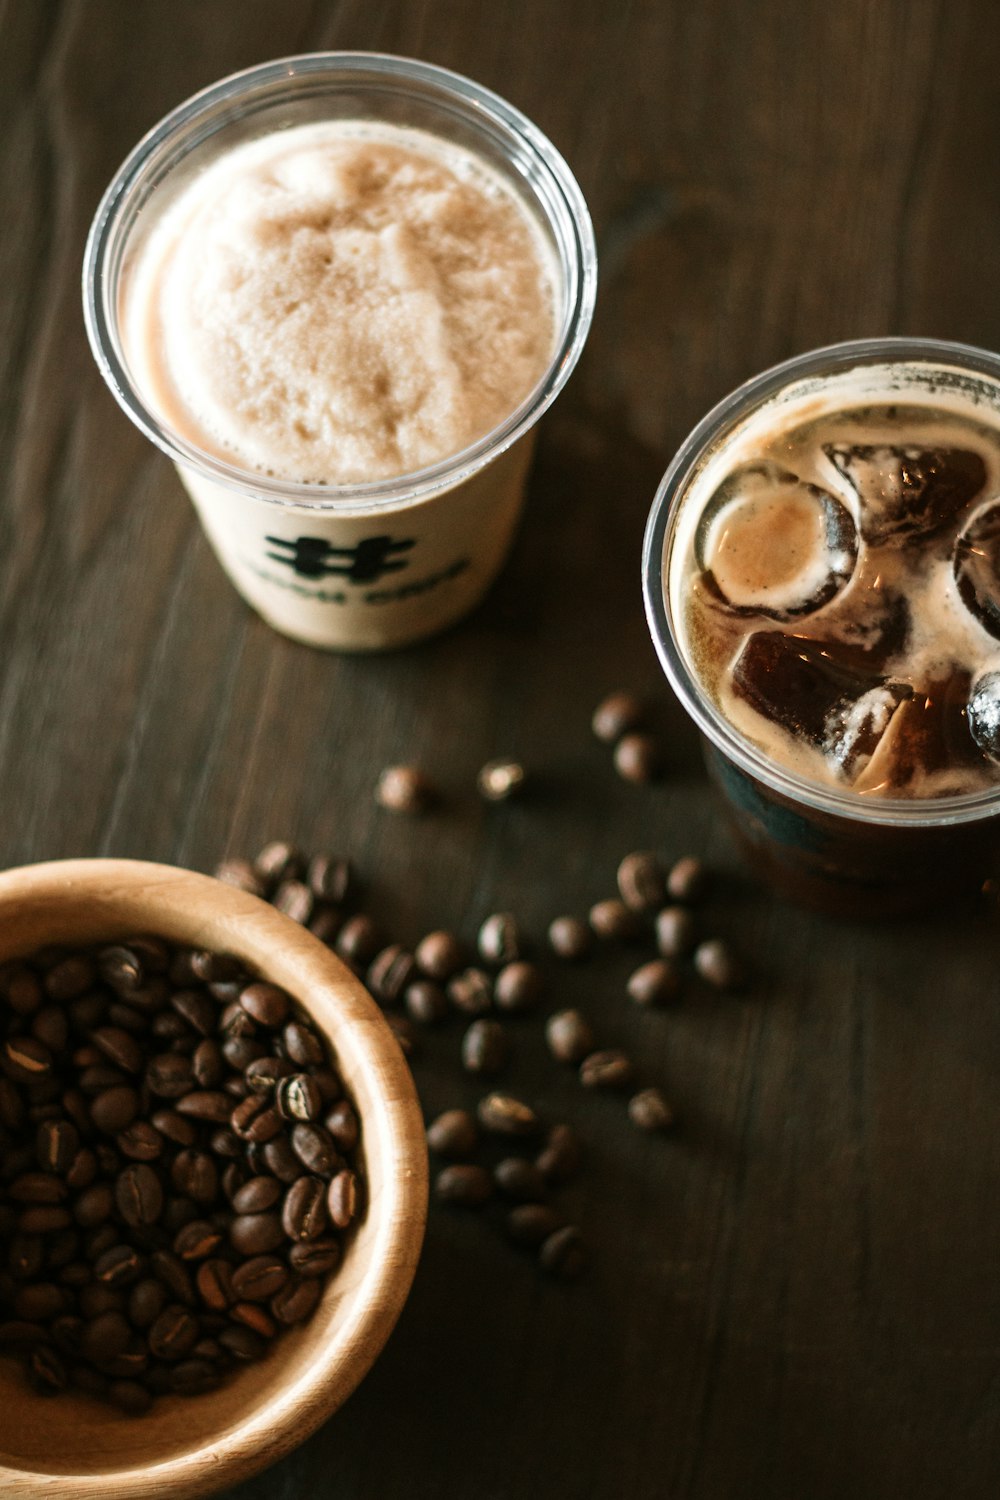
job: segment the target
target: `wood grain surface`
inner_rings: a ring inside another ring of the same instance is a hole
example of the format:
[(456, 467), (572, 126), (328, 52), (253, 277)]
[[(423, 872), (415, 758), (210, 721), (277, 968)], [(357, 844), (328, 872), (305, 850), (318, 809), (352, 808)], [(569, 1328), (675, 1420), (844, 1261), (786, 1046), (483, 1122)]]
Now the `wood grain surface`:
[[(205, 868), (281, 834), (355, 858), (386, 928), (405, 943), (444, 923), (469, 936), (490, 909), (516, 910), (529, 932), (612, 891), (618, 859), (634, 846), (704, 854), (721, 872), (705, 921), (753, 953), (758, 980), (747, 1001), (714, 999), (693, 985), (678, 1009), (648, 1015), (624, 999), (628, 953), (574, 971), (548, 966), (551, 1003), (579, 1003), (676, 1100), (684, 1125), (670, 1140), (639, 1137), (614, 1099), (587, 1097), (546, 1060), (537, 1023), (522, 1023), (508, 1082), (555, 1117), (574, 1119), (588, 1142), (588, 1172), (565, 1199), (591, 1244), (591, 1272), (573, 1288), (551, 1283), (475, 1218), (435, 1211), (413, 1293), (385, 1353), (344, 1412), (267, 1474), (232, 1491), (230, 1500), (504, 1500), (527, 1496), (556, 1500), (987, 1500), (1000, 1472), (1000, 1015), (998, 915), (979, 911), (885, 928), (831, 922), (779, 904), (738, 861), (701, 768), (696, 736), (661, 680), (640, 612), (639, 542), (654, 487), (675, 445), (716, 398), (773, 361), (838, 337), (911, 332), (1000, 347), (1000, 11), (992, 0), (619, 0), (514, 0), (490, 5), (454, 0), (0, 0), (0, 860), (8, 864), (72, 855), (136, 856)], [(228, 72), (282, 54), (328, 47), (395, 51), (455, 68), (500, 91), (540, 124), (573, 165), (594, 212), (603, 271), (595, 327), (578, 371), (543, 428), (524, 525), (510, 567), (473, 619), (433, 643), (373, 660), (330, 657), (281, 639), (248, 612), (218, 570), (170, 465), (125, 420), (92, 365), (82, 326), (78, 277), (87, 225), (108, 178), (138, 137), (181, 98)], [(652, 789), (622, 784), (587, 727), (596, 699), (620, 684), (648, 694), (668, 747), (666, 777)], [(419, 821), (391, 818), (371, 801), (379, 767), (419, 762), (443, 788), (442, 809)], [(432, 1037), (415, 1069), (429, 1110), (476, 1097), (457, 1067), (458, 1032)], [(475, 795), (476, 768), (493, 755), (519, 756), (535, 776), (533, 796), (492, 808)]]

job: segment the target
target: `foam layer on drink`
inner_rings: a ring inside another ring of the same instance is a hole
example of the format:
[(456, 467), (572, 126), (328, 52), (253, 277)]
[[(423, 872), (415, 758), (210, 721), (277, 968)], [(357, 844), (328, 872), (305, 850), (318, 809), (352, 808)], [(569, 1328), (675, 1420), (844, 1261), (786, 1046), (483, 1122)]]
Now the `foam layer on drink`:
[(773, 761), (812, 781), (869, 796), (922, 798), (969, 793), (1000, 782), (1000, 392), (958, 373), (917, 371), (911, 380), (897, 367), (870, 368), (805, 386), (751, 414), (701, 459), (681, 502), (667, 577), (691, 670), (732, 727)]
[(422, 131), (363, 121), (329, 121), (289, 129), (237, 146), (194, 177), (157, 221), (124, 281), (122, 338), (136, 384), (161, 422), (198, 447), (241, 467), (305, 484), (360, 482), (408, 473), (455, 454), (497, 426), (519, 406), (546, 371), (552, 356), (560, 275), (542, 231), (514, 193), (482, 159)]

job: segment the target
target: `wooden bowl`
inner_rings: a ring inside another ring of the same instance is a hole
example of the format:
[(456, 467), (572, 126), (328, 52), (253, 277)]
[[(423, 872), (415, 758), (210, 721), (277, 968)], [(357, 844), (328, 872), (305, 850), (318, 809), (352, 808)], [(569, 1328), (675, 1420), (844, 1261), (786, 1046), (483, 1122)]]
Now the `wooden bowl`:
[(16, 1364), (0, 1358), (0, 1495), (9, 1500), (197, 1496), (236, 1482), (283, 1456), (335, 1412), (371, 1367), (397, 1319), (409, 1290), (422, 1243), (427, 1201), (427, 1165), (422, 1119), (408, 1066), (376, 1006), (349, 970), (315, 938), (262, 901), (207, 877), (167, 866), (123, 860), (80, 860), (32, 866), (0, 874), (0, 962), (50, 944), (89, 943), (146, 931), (186, 945), (235, 952), (259, 973), (292, 992), (334, 1046), (340, 1070), (360, 1113), (368, 1205), (311, 1321), (281, 1336), (266, 1359), (231, 1376), (219, 1390), (198, 1397), (159, 1397), (148, 1415), (133, 1419), (76, 1392), (47, 1398), (33, 1393)]

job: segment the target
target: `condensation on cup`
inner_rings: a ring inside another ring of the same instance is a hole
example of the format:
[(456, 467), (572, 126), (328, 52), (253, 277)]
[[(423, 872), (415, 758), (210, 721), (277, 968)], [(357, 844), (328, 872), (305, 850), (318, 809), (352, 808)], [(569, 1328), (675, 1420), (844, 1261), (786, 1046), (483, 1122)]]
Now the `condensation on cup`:
[(280, 60), (225, 79), (174, 110), (140, 142), (110, 185), (92, 226), (84, 264), (84, 316), (101, 373), (130, 418), (175, 462), (221, 564), (242, 595), (275, 629), (311, 644), (337, 650), (378, 650), (421, 639), (457, 621), (481, 599), (504, 562), (520, 516), (537, 421), (567, 381), (588, 333), (596, 290), (596, 251), (586, 204), (565, 162), (532, 123), (501, 99), (458, 75), (408, 59), (333, 52)]

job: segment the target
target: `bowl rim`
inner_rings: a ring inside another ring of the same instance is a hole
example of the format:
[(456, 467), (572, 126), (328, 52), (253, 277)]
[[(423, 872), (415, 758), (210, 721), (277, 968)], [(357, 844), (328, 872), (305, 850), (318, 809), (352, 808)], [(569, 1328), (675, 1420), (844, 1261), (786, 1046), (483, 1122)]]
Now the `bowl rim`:
[[(365, 1117), (366, 1134), (380, 1158), (393, 1164), (385, 1175), (383, 1225), (343, 1328), (305, 1372), (215, 1439), (210, 1435), (191, 1451), (157, 1462), (82, 1475), (9, 1465), (12, 1454), (0, 1452), (0, 1492), (9, 1500), (128, 1496), (200, 1496), (249, 1477), (294, 1449), (341, 1406), (371, 1368), (390, 1334), (409, 1292), (422, 1246), (428, 1201), (428, 1166), (422, 1113), (409, 1067), (378, 1006), (345, 964), (312, 934), (261, 899), (211, 877), (179, 867), (138, 860), (95, 858), (51, 861), (0, 872), (0, 909), (31, 901), (64, 915), (91, 901), (106, 916), (108, 937), (113, 935), (115, 910), (141, 896), (152, 908), (148, 930), (196, 945), (199, 922), (205, 927), (206, 945), (240, 951), (240, 944), (279, 943), (282, 955), (279, 967), (290, 966), (318, 988), (321, 1012), (331, 1007), (349, 1027), (347, 1045), (338, 1037), (338, 1053), (347, 1054), (378, 1096), (381, 1106), (373, 1118)], [(141, 931), (123, 915), (116, 931)], [(208, 936), (211, 924), (222, 922), (225, 936)], [(4, 956), (17, 956), (16, 940)]]

